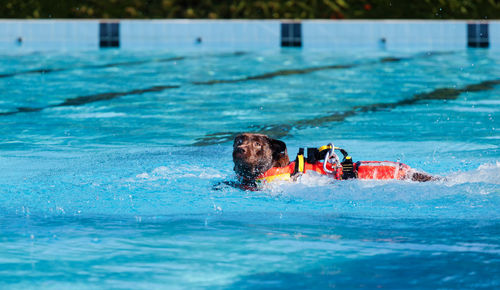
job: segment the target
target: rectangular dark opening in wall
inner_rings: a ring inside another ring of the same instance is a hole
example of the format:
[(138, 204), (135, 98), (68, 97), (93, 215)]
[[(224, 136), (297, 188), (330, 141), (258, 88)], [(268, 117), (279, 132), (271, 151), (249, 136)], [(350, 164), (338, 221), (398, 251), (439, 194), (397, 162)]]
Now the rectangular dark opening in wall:
[(120, 45), (119, 40), (120, 42), (119, 31), (119, 23), (115, 22), (102, 22), (104, 23), (100, 23), (99, 29), (100, 29), (99, 35), (100, 39), (100, 47), (103, 48), (108, 48), (119, 47)]
[(479, 35), (480, 39), (488, 40), (489, 39), (488, 30), (488, 24), (479, 24)]
[(301, 38), (301, 23), (293, 23), (292, 25), (293, 37), (296, 38)]
[(488, 23), (468, 23), (467, 25), (467, 29), (468, 47), (475, 48), (479, 47), (482, 48), (488, 48), (489, 46), (489, 33), (488, 31), (489, 27)]
[(301, 23), (295, 23), (297, 22), (293, 23), (281, 23), (281, 46), (284, 47), (300, 47), (302, 46), (301, 35), (302, 35), (301, 28)]

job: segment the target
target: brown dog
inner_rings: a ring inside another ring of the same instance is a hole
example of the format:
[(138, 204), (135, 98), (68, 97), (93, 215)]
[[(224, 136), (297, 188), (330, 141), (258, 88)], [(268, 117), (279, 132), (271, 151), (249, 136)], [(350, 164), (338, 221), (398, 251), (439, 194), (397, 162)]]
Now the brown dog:
[(233, 154), (234, 170), (239, 177), (248, 182), (254, 181), (256, 177), (273, 167), (281, 167), (286, 166), (290, 163), (287, 151), (286, 144), (282, 141), (273, 139), (265, 135), (261, 134), (244, 133), (237, 136), (234, 141), (233, 148)]
[[(260, 175), (273, 167), (281, 167), (288, 166), (290, 162), (287, 152), (286, 144), (279, 140), (274, 139), (262, 134), (244, 133), (237, 136), (234, 141), (233, 148), (233, 154), (234, 170), (244, 184), (249, 184), (254, 183), (256, 178)], [(440, 179), (429, 174), (411, 169), (407, 173), (406, 179), (422, 182), (436, 180)]]

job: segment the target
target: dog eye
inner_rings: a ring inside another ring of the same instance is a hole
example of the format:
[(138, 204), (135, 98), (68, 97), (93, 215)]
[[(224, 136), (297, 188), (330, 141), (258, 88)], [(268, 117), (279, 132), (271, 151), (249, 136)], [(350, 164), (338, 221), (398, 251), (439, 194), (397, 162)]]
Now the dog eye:
[(236, 145), (241, 145), (243, 141), (241, 140), (243, 139), (240, 139), (236, 140), (235, 144), (236, 142)]
[(254, 142), (254, 145), (257, 147), (261, 147), (261, 144), (258, 142)]

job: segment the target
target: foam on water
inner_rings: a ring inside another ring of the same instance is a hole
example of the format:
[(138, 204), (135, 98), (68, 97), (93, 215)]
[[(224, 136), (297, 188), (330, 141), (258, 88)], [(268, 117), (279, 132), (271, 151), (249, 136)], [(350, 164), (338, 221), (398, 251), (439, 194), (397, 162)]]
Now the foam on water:
[(95, 118), (107, 118), (124, 117), (127, 115), (123, 113), (108, 112), (104, 112), (106, 113), (93, 113), (83, 114), (85, 113), (79, 114), (75, 114), (67, 115), (68, 118), (80, 119)]
[(474, 218), (495, 219), (499, 218), (496, 207), (500, 199), (500, 190), (498, 186), (499, 165), (482, 165), (476, 170), (445, 175), (443, 180), (424, 183), (389, 180), (385, 181), (367, 180), (357, 180), (335, 181), (325, 176), (307, 174), (298, 179), (297, 183), (283, 182), (272, 183), (265, 186), (264, 190), (272, 197), (277, 197), (301, 203), (300, 210), (307, 210), (308, 206), (320, 208), (343, 214), (382, 217), (418, 218), (431, 216), (445, 218)]
[(445, 184), (451, 186), (467, 183), (479, 183), (496, 184), (496, 185), (500, 184), (500, 162), (497, 161), (496, 163), (483, 164), (479, 166), (476, 170), (465, 172), (458, 172), (452, 173), (446, 177)]

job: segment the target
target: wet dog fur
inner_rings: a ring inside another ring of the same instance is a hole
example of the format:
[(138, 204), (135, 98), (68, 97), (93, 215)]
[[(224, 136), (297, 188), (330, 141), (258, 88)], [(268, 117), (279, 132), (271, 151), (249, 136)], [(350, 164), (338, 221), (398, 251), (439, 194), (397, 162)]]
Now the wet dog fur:
[(237, 136), (234, 141), (233, 148), (233, 154), (234, 170), (238, 176), (244, 181), (253, 182), (259, 175), (273, 167), (283, 167), (289, 165), (290, 161), (287, 152), (286, 144), (282, 141), (274, 139), (262, 134), (244, 133)]

